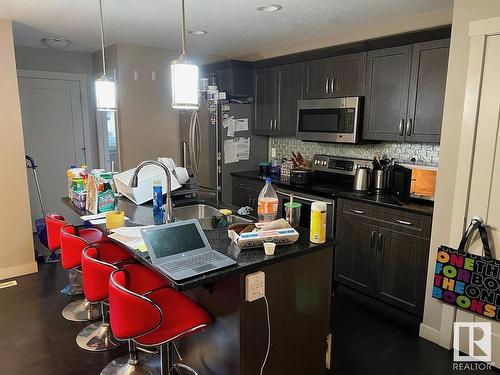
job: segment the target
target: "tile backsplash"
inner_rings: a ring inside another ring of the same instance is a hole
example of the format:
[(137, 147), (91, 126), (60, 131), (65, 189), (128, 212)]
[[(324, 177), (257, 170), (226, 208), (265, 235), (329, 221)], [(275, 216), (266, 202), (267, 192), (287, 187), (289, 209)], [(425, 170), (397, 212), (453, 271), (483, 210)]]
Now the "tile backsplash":
[(276, 147), (276, 157), (290, 157), (292, 151), (299, 151), (306, 159), (311, 160), (314, 154), (325, 154), (334, 156), (338, 156), (367, 159), (372, 159), (374, 155), (386, 156), (390, 158), (394, 158), (399, 161), (408, 161), (414, 158), (419, 162), (438, 164), (439, 158), (439, 145), (435, 144), (407, 143), (386, 142), (371, 144), (363, 144), (357, 145), (309, 142), (303, 142), (294, 138), (272, 137), (270, 140), (270, 146), (269, 155), (271, 152), (271, 147)]

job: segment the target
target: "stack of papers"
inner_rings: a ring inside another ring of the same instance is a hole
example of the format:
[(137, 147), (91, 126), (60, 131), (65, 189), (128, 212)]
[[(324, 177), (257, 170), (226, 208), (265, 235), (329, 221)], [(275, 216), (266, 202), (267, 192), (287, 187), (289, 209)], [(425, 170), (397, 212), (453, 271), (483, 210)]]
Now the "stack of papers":
[[(96, 225), (105, 224), (106, 222), (106, 212), (102, 213), (101, 213), (93, 215), (88, 215), (80, 216), (81, 220), (85, 221), (89, 221), (91, 224)], [(129, 220), (129, 218), (128, 217), (124, 217), (124, 220)]]
[(155, 225), (151, 225), (147, 226), (124, 227), (113, 229), (111, 234), (108, 237), (113, 239), (125, 245), (126, 246), (142, 252), (146, 252), (147, 250), (145, 243), (140, 232), (143, 228), (153, 227)]

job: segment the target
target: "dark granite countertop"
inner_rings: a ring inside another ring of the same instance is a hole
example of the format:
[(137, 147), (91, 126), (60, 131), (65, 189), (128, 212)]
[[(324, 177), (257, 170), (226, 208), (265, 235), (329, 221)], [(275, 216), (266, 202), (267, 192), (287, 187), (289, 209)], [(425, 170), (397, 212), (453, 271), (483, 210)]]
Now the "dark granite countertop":
[[(270, 175), (273, 185), (290, 190), (328, 198), (342, 198), (365, 202), (396, 209), (423, 214), (432, 216), (433, 212), (433, 202), (428, 202), (412, 201), (408, 204), (402, 203), (395, 198), (388, 194), (377, 194), (357, 193), (352, 190), (352, 182), (340, 179), (327, 182), (325, 181), (320, 181), (317, 183), (306, 185), (301, 185), (293, 184), (288, 180), (281, 179), (281, 177), (276, 175)], [(256, 181), (262, 181), (266, 178), (261, 176), (259, 171), (254, 171), (234, 172), (230, 175)]]
[[(263, 267), (292, 258), (304, 255), (311, 252), (320, 250), (331, 251), (335, 241), (328, 241), (323, 244), (316, 244), (309, 242), (309, 228), (299, 228), (300, 237), (297, 242), (287, 245), (277, 246), (273, 256), (266, 256), (262, 247), (253, 249), (242, 250), (228, 238), (227, 228), (216, 228), (218, 229), (204, 231), (211, 245), (215, 249), (237, 261), (236, 265), (181, 281), (169, 280), (174, 288), (178, 290), (184, 290), (207, 285), (215, 281), (235, 274), (252, 272)], [(119, 198), (118, 203), (118, 210), (122, 210), (130, 220), (126, 222), (126, 226), (149, 225), (153, 224), (152, 205), (146, 204), (138, 206), (125, 198)], [(126, 248), (140, 261), (144, 264), (153, 267), (148, 254), (130, 248)], [(81, 210), (75, 207), (69, 198), (61, 198), (65, 204), (81, 216), (89, 214), (86, 210)], [(232, 209), (235, 214), (237, 208), (228, 204), (218, 205), (206, 202), (198, 202), (207, 204), (215, 207)], [(94, 225), (100, 230), (107, 232), (105, 225)], [(249, 219), (256, 220), (248, 216), (241, 216)]]

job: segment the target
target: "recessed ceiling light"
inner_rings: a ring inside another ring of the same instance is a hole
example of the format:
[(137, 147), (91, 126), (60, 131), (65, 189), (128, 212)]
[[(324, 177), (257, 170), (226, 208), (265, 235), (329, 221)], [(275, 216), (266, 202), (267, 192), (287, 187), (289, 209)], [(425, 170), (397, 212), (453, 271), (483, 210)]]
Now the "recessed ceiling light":
[(188, 31), (190, 33), (188, 34), (197, 35), (203, 35), (207, 34), (207, 31), (203, 30), (192, 30)]
[(53, 49), (57, 49), (61, 50), (67, 48), (71, 43), (71, 41), (67, 39), (59, 37), (50, 37), (48, 38), (42, 38), (41, 41), (43, 44), (49, 48)]
[(281, 5), (273, 4), (269, 4), (259, 7), (255, 8), (259, 11), (266, 12), (274, 12), (279, 10), (283, 7)]

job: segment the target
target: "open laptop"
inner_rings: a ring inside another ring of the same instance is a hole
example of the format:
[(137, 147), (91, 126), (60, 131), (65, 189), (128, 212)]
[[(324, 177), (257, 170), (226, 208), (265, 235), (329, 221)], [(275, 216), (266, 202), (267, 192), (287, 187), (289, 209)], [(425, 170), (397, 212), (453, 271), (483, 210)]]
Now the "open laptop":
[(236, 264), (236, 261), (212, 249), (199, 223), (196, 219), (190, 219), (182, 221), (142, 229), (141, 233), (147, 248), (150, 257), (154, 266), (175, 280), (180, 280), (206, 273), (218, 269)]

